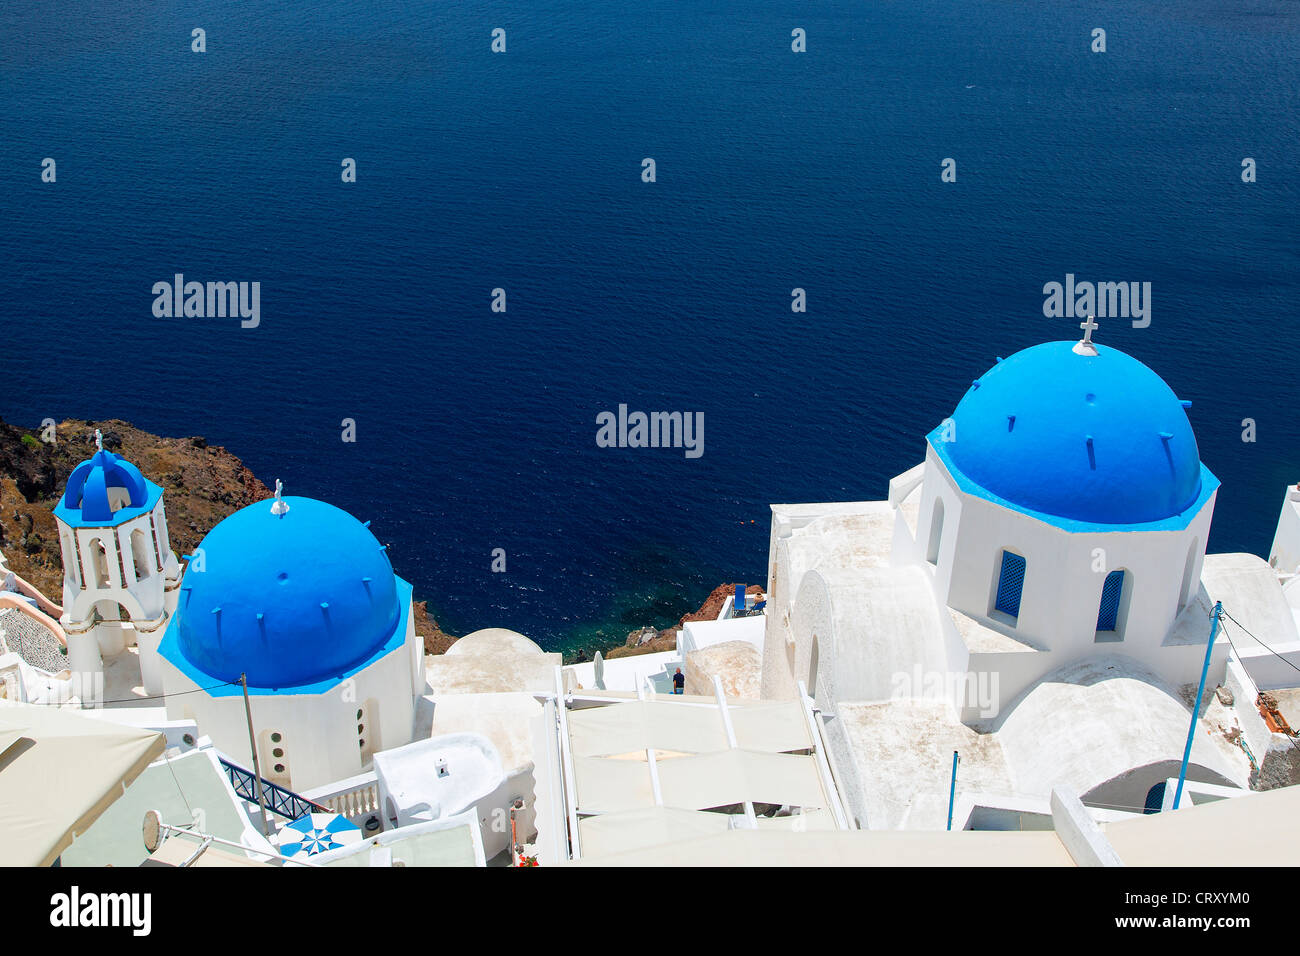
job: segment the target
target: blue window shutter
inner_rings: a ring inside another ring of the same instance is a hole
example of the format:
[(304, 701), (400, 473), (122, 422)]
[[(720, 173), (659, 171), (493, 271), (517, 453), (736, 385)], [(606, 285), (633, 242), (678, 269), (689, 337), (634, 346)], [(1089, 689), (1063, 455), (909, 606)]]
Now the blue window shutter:
[(1116, 627), (1125, 574), (1124, 570), (1116, 570), (1109, 573), (1105, 580), (1102, 593), (1097, 624), (1097, 631), (1113, 631)]
[(1014, 618), (1018, 617), (1021, 600), (1026, 563), (1024, 557), (1005, 550), (1002, 555), (1002, 561), (995, 605), (996, 609)]

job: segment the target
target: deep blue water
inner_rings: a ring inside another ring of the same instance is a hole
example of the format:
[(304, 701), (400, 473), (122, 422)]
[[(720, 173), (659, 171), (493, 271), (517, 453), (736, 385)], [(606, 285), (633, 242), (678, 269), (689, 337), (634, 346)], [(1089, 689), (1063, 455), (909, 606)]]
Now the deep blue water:
[[(622, 639), (632, 626), (668, 623), (720, 581), (764, 579), (770, 502), (883, 498), (888, 480), (923, 457), (923, 438), (994, 358), (1046, 339), (1077, 337), (1076, 320), (1044, 319), (1042, 284), (1065, 277), (1153, 283), (1151, 327), (1104, 319), (1096, 338), (1137, 355), (1188, 399), (1202, 457), (1222, 480), (1210, 549), (1267, 552), (1285, 484), (1300, 479), (1296, 306), (1300, 279), (1300, 4), (1294, 0), (1180, 0), (1179, 4), (1042, 0), (498, 2), (119, 2), (63, 0), (0, 6), (0, 300), (7, 340), (0, 354), (0, 417), (27, 426), (48, 417), (121, 418), (164, 435), (202, 434), (240, 455), (259, 476), (369, 518), (397, 567), (450, 631), (509, 625), (556, 649)], [(252, 331), (229, 319), (155, 319), (151, 286), (179, 271), (191, 279), (261, 281), (262, 326)], [(595, 415), (618, 407), (704, 412), (705, 454), (596, 447)], [(358, 182), (340, 183), (341, 158), (358, 160)], [(43, 157), (57, 159), (57, 184), (39, 182)], [(507, 54), (491, 54), (489, 32), (507, 29)], [(958, 182), (940, 183), (942, 158), (958, 160)], [(190, 53), (191, 28), (207, 30), (207, 53)], [(793, 287), (807, 289), (808, 313), (790, 312)], [(807, 30), (808, 53), (790, 52), (792, 28)], [(1107, 29), (1107, 53), (1091, 53), (1089, 32)], [(507, 289), (507, 313), (488, 310), (494, 287)], [(1244, 156), (1257, 159), (1258, 182), (1240, 182)], [(507, 551), (507, 574), (490, 572), (492, 548)], [(657, 160), (657, 183), (640, 181), (642, 158)], [(342, 418), (357, 420), (357, 443), (340, 441)], [(1240, 441), (1244, 417), (1257, 420), (1257, 443)]]

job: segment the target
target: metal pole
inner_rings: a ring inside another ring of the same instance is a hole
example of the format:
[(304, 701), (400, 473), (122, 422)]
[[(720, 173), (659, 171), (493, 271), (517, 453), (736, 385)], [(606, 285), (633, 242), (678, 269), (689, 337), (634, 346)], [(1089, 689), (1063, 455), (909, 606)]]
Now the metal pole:
[(172, 833), (195, 837), (207, 842), (231, 847), (235, 849), (282, 861), (292, 862), (296, 865), (307, 867), (319, 867), (323, 864), (311, 863), (297, 857), (291, 858), (272, 851), (264, 851), (238, 843), (213, 836), (200, 833), (196, 831), (160, 822), (160, 832)]
[(947, 822), (947, 830), (951, 830), (955, 796), (955, 786), (959, 756), (958, 751), (954, 751), (950, 790), (950, 797)]
[(1173, 805), (1174, 811), (1179, 808), (1199, 713), (1200, 702), (1204, 691), (1215, 639), (1222, 611), (1222, 601), (1216, 603), (1212, 613), (1212, 625), (1197, 693), (1194, 701), (1192, 715)]
[(254, 780), (259, 809), (259, 821), (263, 834), (269, 838), (270, 834), (266, 818), (266, 809), (259, 764), (251, 716), (251, 707), (247, 687), (246, 674), (241, 673), (240, 681), (243, 692), (250, 745), (254, 770)]

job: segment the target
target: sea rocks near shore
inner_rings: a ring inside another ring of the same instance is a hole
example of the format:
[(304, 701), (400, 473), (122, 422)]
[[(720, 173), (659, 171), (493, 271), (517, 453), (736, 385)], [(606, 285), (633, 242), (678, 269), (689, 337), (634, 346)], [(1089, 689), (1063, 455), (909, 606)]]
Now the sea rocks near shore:
[[(679, 630), (688, 622), (715, 620), (727, 599), (735, 593), (736, 584), (721, 584), (711, 592), (697, 611), (683, 615), (675, 625), (661, 629), (650, 627), (640, 628), (630, 633), (624, 646), (614, 648), (604, 655), (608, 659), (674, 650)], [(761, 585), (749, 585), (746, 589), (746, 594), (758, 594), (762, 592)]]

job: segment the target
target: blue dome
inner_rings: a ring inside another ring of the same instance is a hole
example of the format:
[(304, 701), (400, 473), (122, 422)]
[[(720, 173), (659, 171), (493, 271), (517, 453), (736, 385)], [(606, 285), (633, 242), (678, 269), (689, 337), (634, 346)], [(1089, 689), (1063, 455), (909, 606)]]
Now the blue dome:
[(284, 497), (290, 509), (282, 515), (273, 514), (269, 499), (244, 508), (218, 523), (201, 542), (201, 564), (196, 557), (185, 572), (174, 630), (175, 642), (163, 641), (164, 657), (179, 652), (198, 670), (219, 680), (237, 681), (243, 671), (251, 687), (282, 688), (335, 680), (372, 656), (405, 626), (395, 577), (385, 551), (367, 528), (344, 510), (310, 498)]
[(1202, 467), (1193, 431), (1182, 403), (1154, 371), (1122, 351), (1097, 345), (1097, 355), (1075, 353), (1073, 342), (1051, 342), (1028, 348), (996, 364), (971, 387), (952, 415), (951, 441), (943, 441), (943, 425), (929, 436), (932, 445), (949, 466), (989, 493), (1021, 509), (1090, 524), (1126, 525), (1159, 521), (1179, 515), (1196, 502), (1202, 491)]
[[(99, 450), (92, 458), (79, 464), (70, 475), (63, 495), (55, 510), (56, 515), (72, 526), (117, 524), (153, 506), (162, 490), (146, 480), (136, 466), (125, 459), (106, 450)], [(118, 507), (114, 509), (110, 496), (111, 490), (120, 490), (125, 497), (117, 499)]]

